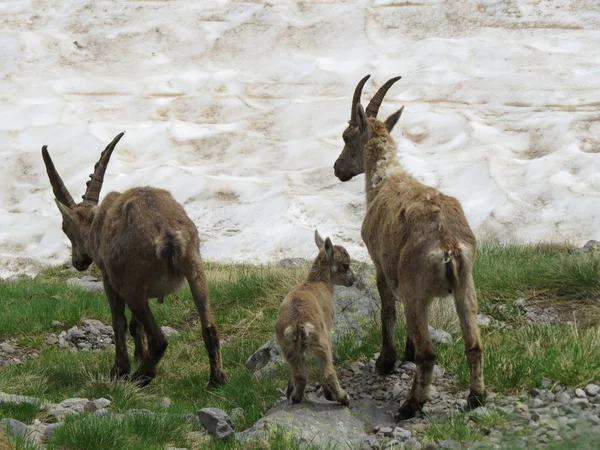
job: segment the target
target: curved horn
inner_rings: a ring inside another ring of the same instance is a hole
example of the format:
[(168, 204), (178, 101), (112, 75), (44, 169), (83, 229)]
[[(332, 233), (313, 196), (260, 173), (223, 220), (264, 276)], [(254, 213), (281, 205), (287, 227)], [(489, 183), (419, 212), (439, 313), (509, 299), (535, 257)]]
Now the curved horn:
[(48, 176), (56, 199), (61, 203), (71, 208), (75, 206), (75, 202), (55, 168), (55, 167), (47, 149), (47, 145), (42, 146), (42, 154)]
[(366, 81), (370, 78), (370, 74), (369, 74), (359, 81), (359, 82), (355, 89), (352, 102), (350, 123), (356, 123), (356, 106), (360, 101), (362, 90)]
[(385, 96), (387, 92), (395, 82), (401, 79), (401, 76), (399, 76), (391, 79), (386, 82), (377, 92), (370, 102), (365, 111), (368, 118), (369, 117), (377, 117), (378, 111)]
[(126, 132), (122, 132), (117, 135), (101, 154), (100, 158), (94, 167), (94, 173), (90, 175), (90, 179), (86, 184), (87, 188), (85, 193), (82, 197), (84, 201), (92, 204), (97, 205), (99, 201), (100, 190), (101, 190), (105, 172), (109, 161), (113, 151), (119, 141)]

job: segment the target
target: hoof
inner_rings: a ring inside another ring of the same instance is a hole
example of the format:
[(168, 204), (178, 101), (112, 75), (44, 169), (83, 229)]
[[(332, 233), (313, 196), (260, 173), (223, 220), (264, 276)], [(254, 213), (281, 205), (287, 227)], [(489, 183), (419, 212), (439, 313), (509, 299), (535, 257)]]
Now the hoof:
[(350, 402), (350, 398), (348, 394), (346, 393), (345, 392), (342, 398), (341, 398), (339, 402), (343, 405), (345, 406), (349, 406)]
[(125, 379), (129, 375), (130, 371), (129, 367), (125, 369), (119, 367), (115, 366), (113, 366), (110, 372), (110, 377), (112, 380)]
[(221, 372), (220, 370), (215, 373), (210, 375), (210, 377), (208, 385), (209, 388), (215, 388), (226, 384), (227, 383), (227, 379), (225, 375), (222, 371)]
[(483, 394), (475, 394), (474, 392), (470, 392), (467, 398), (467, 406), (469, 410), (475, 409), (477, 408), (485, 405), (485, 397), (486, 397), (485, 393)]
[(132, 377), (131, 379), (137, 384), (142, 387), (144, 387), (150, 384), (155, 377), (156, 376), (152, 376), (145, 374), (136, 372)]
[(401, 406), (398, 410), (394, 417), (394, 421), (398, 422), (412, 418), (422, 411), (422, 405), (419, 405), (416, 401), (412, 400), (406, 400)]
[(335, 400), (330, 390), (328, 389), (324, 386), (322, 386), (324, 397), (326, 400), (331, 401), (335, 401)]
[(291, 399), (292, 404), (297, 404), (302, 402), (302, 397), (295, 396), (291, 396), (290, 401)]
[(376, 362), (376, 372), (380, 375), (386, 375), (391, 373), (394, 368), (396, 360), (396, 356), (394, 352), (391, 356), (384, 356), (384, 353), (381, 353)]

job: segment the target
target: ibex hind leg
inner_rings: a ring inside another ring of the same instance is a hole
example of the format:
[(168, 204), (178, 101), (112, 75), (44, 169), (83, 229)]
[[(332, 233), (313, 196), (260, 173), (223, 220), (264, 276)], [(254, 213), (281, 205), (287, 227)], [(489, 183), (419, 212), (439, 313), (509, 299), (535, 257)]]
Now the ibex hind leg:
[(134, 341), (134, 359), (137, 361), (141, 361), (146, 355), (146, 351), (144, 341), (144, 332), (142, 324), (136, 319), (134, 314), (132, 314), (131, 319), (129, 323), (129, 331)]
[(168, 345), (167, 341), (156, 321), (151, 311), (148, 303), (146, 299), (137, 299), (138, 301), (134, 304), (129, 303), (130, 308), (138, 321), (142, 324), (146, 334), (148, 342), (148, 350), (146, 355), (142, 360), (132, 379), (143, 385), (149, 384), (157, 375), (157, 367)]
[(225, 384), (227, 381), (222, 365), (219, 336), (217, 327), (214, 321), (208, 297), (208, 288), (202, 262), (199, 258), (195, 261), (194, 270), (186, 275), (192, 294), (197, 309), (201, 320), (203, 341), (209, 358), (210, 370), (209, 386), (214, 387)]

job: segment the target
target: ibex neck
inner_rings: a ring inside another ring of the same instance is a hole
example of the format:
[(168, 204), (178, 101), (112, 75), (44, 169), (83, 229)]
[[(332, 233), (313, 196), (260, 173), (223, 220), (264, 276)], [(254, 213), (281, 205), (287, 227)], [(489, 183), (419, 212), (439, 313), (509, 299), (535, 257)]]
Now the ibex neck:
[(403, 172), (403, 169), (396, 157), (396, 146), (395, 142), (387, 130), (384, 123), (376, 119), (369, 118), (368, 123), (371, 133), (371, 137), (364, 148), (365, 182), (365, 190), (367, 198), (367, 205), (375, 198), (381, 185), (391, 172)]
[(307, 281), (312, 282), (321, 282), (332, 286), (330, 269), (326, 259), (325, 253), (324, 251), (320, 251), (311, 268), (310, 272), (308, 276)]

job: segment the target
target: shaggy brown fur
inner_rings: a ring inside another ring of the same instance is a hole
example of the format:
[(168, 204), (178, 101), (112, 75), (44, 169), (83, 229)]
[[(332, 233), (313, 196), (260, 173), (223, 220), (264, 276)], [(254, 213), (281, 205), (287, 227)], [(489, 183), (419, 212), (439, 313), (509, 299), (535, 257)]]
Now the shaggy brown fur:
[[(148, 298), (161, 298), (178, 290), (187, 279), (201, 320), (203, 338), (210, 362), (210, 385), (225, 384), (226, 378), (222, 370), (218, 334), (209, 305), (207, 284), (199, 249), (199, 237), (197, 229), (182, 207), (167, 191), (150, 187), (135, 187), (122, 193), (110, 192), (98, 206), (98, 200), (105, 170), (113, 150), (124, 133), (120, 133), (104, 151), (95, 167), (82, 202), (75, 203), (56, 171), (45, 145), (42, 151), (48, 175), (56, 197), (56, 202), (63, 217), (63, 230), (71, 242), (73, 266), (82, 272), (94, 261), (102, 273), (104, 286), (110, 304), (116, 347), (115, 363), (111, 371), (113, 377), (123, 377), (130, 373), (130, 364), (126, 344), (127, 321), (125, 314), (125, 304), (131, 311), (130, 332), (135, 342), (135, 356), (142, 361), (132, 378), (142, 384), (147, 384), (156, 377), (158, 364), (168, 344), (150, 309)], [(143, 330), (147, 336), (148, 350), (144, 349)]]
[(291, 369), (291, 375), (286, 394), (294, 404), (302, 401), (307, 381), (305, 362), (305, 352), (310, 348), (320, 364), (322, 372), (321, 382), (326, 399), (337, 401), (345, 405), (349, 405), (349, 397), (340, 386), (333, 362), (331, 347), (330, 331), (334, 320), (333, 285), (351, 286), (355, 280), (350, 265), (350, 258), (346, 250), (340, 246), (333, 246), (329, 237), (324, 241), (315, 230), (315, 242), (320, 251), (314, 262), (307, 281), (293, 288), (282, 302), (276, 324), (276, 338), (285, 359)]
[[(367, 109), (375, 115), (368, 117), (359, 102), (360, 92), (354, 109), (356, 113), (344, 133), (345, 146), (334, 167), (336, 176), (344, 182), (361, 173), (365, 173), (365, 185), (367, 208), (361, 231), (362, 238), (376, 267), (378, 288), (382, 302), (382, 350), (376, 364), (379, 373), (386, 374), (392, 370), (396, 359), (393, 331), (396, 321), (395, 301), (403, 300), (408, 332), (404, 358), (416, 361), (417, 369), (410, 396), (399, 409), (395, 419), (400, 420), (414, 416), (426, 402), (436, 355), (428, 330), (428, 306), (433, 298), (454, 294), (455, 304), (460, 320), (470, 372), (471, 386), (468, 402), (471, 407), (483, 405), (485, 397), (483, 374), (483, 351), (477, 321), (477, 301), (472, 274), (476, 251), (476, 239), (468, 224), (459, 201), (419, 182), (403, 169), (395, 157), (396, 145), (390, 133), (402, 112), (401, 108), (383, 123), (375, 117), (384, 94), (398, 77), (383, 85)], [(361, 90), (368, 76), (360, 82), (357, 91)]]

